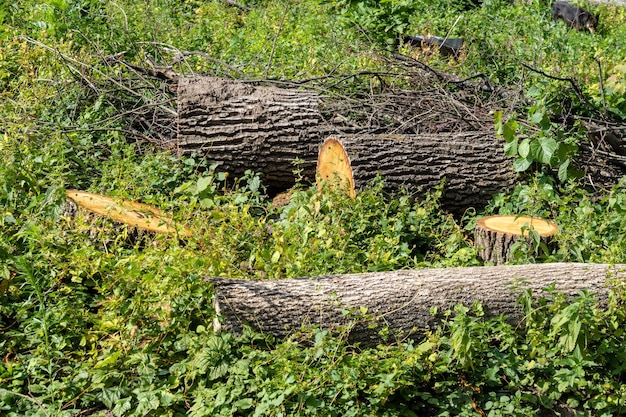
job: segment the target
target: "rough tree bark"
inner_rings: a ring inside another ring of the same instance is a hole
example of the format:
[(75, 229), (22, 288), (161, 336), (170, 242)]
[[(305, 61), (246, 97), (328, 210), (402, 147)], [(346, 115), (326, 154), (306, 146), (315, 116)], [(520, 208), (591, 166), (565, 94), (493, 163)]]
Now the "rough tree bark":
[[(180, 79), (178, 89), (178, 133), (176, 147), (179, 153), (197, 153), (207, 158), (208, 162), (219, 164), (220, 169), (239, 177), (248, 169), (263, 173), (264, 184), (274, 193), (283, 192), (295, 183), (294, 160), (301, 160), (302, 175), (309, 181), (314, 182), (319, 148), (326, 138), (336, 133), (336, 127), (326, 122), (319, 109), (321, 98), (314, 92), (273, 87), (256, 86), (240, 82), (208, 77)], [(491, 131), (487, 132), (407, 135), (346, 135), (339, 137), (351, 159), (357, 188), (363, 186), (378, 173), (384, 175), (390, 191), (407, 186), (411, 192), (436, 186), (444, 178), (448, 179), (443, 207), (458, 211), (473, 205), (483, 204), (495, 193), (511, 185), (515, 178), (510, 160), (505, 157), (502, 145)]]
[(367, 346), (382, 342), (379, 333), (383, 325), (388, 325), (392, 340), (407, 338), (419, 339), (425, 331), (435, 328), (440, 322), (440, 318), (431, 316), (430, 307), (437, 307), (441, 312), (459, 303), (468, 306), (475, 302), (482, 302), (486, 317), (504, 315), (510, 323), (519, 323), (524, 315), (516, 300), (523, 289), (530, 289), (535, 296), (547, 296), (543, 289), (553, 284), (556, 291), (573, 296), (586, 289), (595, 294), (600, 305), (606, 305), (610, 289), (622, 285), (626, 276), (626, 265), (552, 263), (528, 265), (412, 270), (264, 281), (206, 278), (216, 286), (214, 302), (223, 329), (240, 333), (245, 322), (260, 331), (282, 338), (307, 325), (317, 325), (324, 329), (335, 330), (351, 320), (342, 313), (347, 309), (366, 308), (371, 318), (359, 320), (349, 333), (349, 340)]
[[(323, 120), (318, 108), (319, 98), (317, 93), (301, 90), (260, 86), (212, 77), (180, 78), (177, 89), (178, 129), (176, 148), (179, 154), (189, 154), (195, 152), (207, 158), (208, 162), (219, 164), (219, 169), (237, 177), (242, 176), (247, 169), (262, 173), (265, 186), (277, 192), (289, 189), (295, 182), (294, 169), (303, 169), (302, 175), (312, 182), (315, 177), (315, 164), (319, 145), (327, 134), (322, 130)], [(297, 167), (293, 164), (297, 159), (303, 162)]]
[[(419, 135), (355, 135), (327, 139), (321, 149), (318, 165), (318, 171), (334, 172), (325, 165), (339, 166), (338, 176), (346, 181), (352, 180), (352, 189), (360, 189), (369, 182), (378, 174), (383, 176), (387, 188), (394, 191), (404, 187), (412, 194), (435, 187), (445, 178), (445, 191), (441, 201), (442, 205), (451, 212), (461, 213), (469, 207), (483, 206), (495, 193), (513, 185), (517, 178), (510, 160), (504, 153), (503, 146), (494, 135), (489, 135), (483, 132)], [(347, 154), (350, 173), (341, 173), (345, 166), (338, 160)], [(332, 146), (330, 152), (338, 158), (325, 156), (325, 148)], [(345, 153), (336, 152), (336, 145), (337, 140)]]

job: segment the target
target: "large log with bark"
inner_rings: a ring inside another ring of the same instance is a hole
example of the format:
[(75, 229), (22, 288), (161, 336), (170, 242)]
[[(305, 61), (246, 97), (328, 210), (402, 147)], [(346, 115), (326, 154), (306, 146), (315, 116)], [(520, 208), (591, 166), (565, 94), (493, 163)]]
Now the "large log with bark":
[(356, 189), (363, 187), (378, 174), (382, 175), (389, 191), (407, 187), (412, 194), (436, 186), (445, 178), (448, 184), (442, 202), (445, 208), (459, 212), (471, 206), (484, 205), (493, 194), (512, 185), (516, 178), (510, 160), (504, 155), (503, 147), (492, 130), (464, 133), (416, 134), (355, 134), (346, 126), (339, 137), (337, 126), (327, 122), (329, 115), (323, 116), (320, 107), (322, 99), (317, 93), (303, 90), (263, 86), (211, 77), (180, 78), (177, 92), (178, 118), (178, 134), (175, 146), (179, 154), (198, 153), (210, 163), (219, 165), (219, 169), (238, 177), (248, 170), (262, 173), (264, 183), (272, 194), (284, 191), (295, 183), (294, 162), (300, 161), (301, 174), (311, 182), (315, 181), (319, 150), (326, 138), (332, 135), (341, 143), (349, 157)]
[[(212, 164), (219, 164), (219, 169), (239, 178), (248, 170), (262, 173), (264, 184), (273, 191), (284, 191), (295, 183), (294, 169), (301, 169), (304, 176), (310, 180), (315, 179), (315, 164), (319, 145), (326, 135), (322, 128), (323, 122), (318, 106), (320, 98), (316, 92), (264, 86), (212, 77), (182, 78), (178, 81), (177, 95), (178, 117), (178, 132), (175, 147), (179, 154), (196, 153), (206, 158)], [(302, 161), (298, 167), (294, 166), (295, 161)]]
[[(431, 315), (430, 308), (435, 307), (441, 312), (460, 303), (469, 306), (475, 302), (482, 303), (486, 317), (504, 315), (510, 323), (517, 323), (523, 320), (523, 310), (516, 300), (524, 289), (530, 289), (535, 296), (547, 296), (544, 289), (553, 285), (555, 290), (573, 297), (583, 290), (593, 292), (601, 305), (606, 305), (610, 289), (623, 285), (626, 275), (626, 265), (553, 263), (526, 265), (413, 270), (327, 276), (279, 280), (251, 280), (207, 278), (215, 287), (214, 302), (221, 327), (228, 331), (241, 332), (244, 324), (281, 339), (311, 324), (327, 330), (337, 330), (356, 318), (356, 323), (349, 333), (349, 340), (367, 346), (382, 342), (379, 333), (383, 326), (388, 326), (392, 340), (422, 337), (425, 331), (432, 330), (440, 324), (441, 317)], [(356, 311), (356, 316), (345, 315), (345, 311)], [(358, 318), (363, 310), (370, 317)]]
[(502, 145), (495, 136), (479, 132), (430, 134), (412, 135), (353, 135), (327, 139), (321, 147), (317, 167), (319, 178), (342, 182), (348, 186), (350, 195), (367, 184), (379, 174), (384, 178), (386, 188), (393, 191), (404, 187), (412, 194), (431, 189), (445, 180), (445, 189), (441, 202), (446, 209), (452, 212), (461, 213), (469, 207), (484, 205), (495, 194), (513, 185), (517, 178), (510, 160), (504, 153)]

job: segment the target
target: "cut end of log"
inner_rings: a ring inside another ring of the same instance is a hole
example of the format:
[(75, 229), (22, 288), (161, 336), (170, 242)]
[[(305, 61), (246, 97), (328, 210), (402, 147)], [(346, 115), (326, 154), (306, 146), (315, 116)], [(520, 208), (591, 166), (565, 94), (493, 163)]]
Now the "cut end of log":
[[(528, 236), (530, 228), (535, 231), (541, 236), (553, 236), (558, 230), (558, 226), (554, 223), (537, 217), (508, 215), (496, 215), (481, 218), (477, 222), (477, 226), (496, 232), (504, 233), (519, 236)], [(525, 225), (526, 229), (522, 230)]]
[(345, 189), (350, 197), (355, 197), (355, 189), (352, 169), (349, 158), (342, 144), (337, 139), (330, 137), (325, 140), (319, 152), (317, 166), (317, 180), (318, 188), (321, 188), (322, 182), (330, 182), (333, 186)]
[(558, 230), (558, 226), (553, 222), (536, 217), (526, 216), (504, 215), (497, 215), (480, 218), (477, 222), (474, 232), (475, 247), (478, 247), (478, 255), (484, 262), (498, 265), (506, 262), (510, 260), (513, 245), (521, 239), (529, 239), (529, 231), (533, 230), (538, 233), (541, 241), (547, 245), (550, 243), (550, 238), (554, 236)]
[(173, 219), (154, 206), (127, 200), (115, 199), (97, 194), (74, 190), (67, 190), (66, 195), (79, 206), (94, 213), (131, 226), (150, 231), (159, 233), (180, 234), (186, 237), (190, 237), (192, 233), (188, 228), (176, 228)]

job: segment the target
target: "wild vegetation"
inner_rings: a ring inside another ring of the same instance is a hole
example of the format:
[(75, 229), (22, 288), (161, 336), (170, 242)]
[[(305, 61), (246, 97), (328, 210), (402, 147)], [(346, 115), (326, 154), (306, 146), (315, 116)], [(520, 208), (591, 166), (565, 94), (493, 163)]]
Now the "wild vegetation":
[[(471, 243), (471, 228), (479, 215), (495, 213), (539, 215), (554, 220), (561, 227), (554, 250), (519, 246), (512, 263), (552, 262), (626, 263), (626, 195), (619, 177), (611, 187), (592, 184), (580, 177), (579, 149), (588, 142), (580, 121), (595, 119), (623, 128), (626, 117), (626, 10), (608, 4), (589, 7), (600, 16), (597, 34), (575, 31), (550, 17), (550, 6), (543, 1), (521, 2), (487, 0), (476, 6), (465, 0), (241, 1), (238, 6), (222, 1), (169, 0), (104, 2), (93, 0), (18, 1), (0, 4), (0, 414), (8, 416), (288, 416), (546, 415), (609, 416), (626, 414), (625, 294), (615, 291), (608, 306), (597, 306), (592, 289), (571, 300), (554, 291), (539, 299), (527, 291), (519, 299), (527, 318), (515, 327), (500, 317), (486, 319), (482, 305), (450, 307), (445, 325), (421, 340), (365, 348), (349, 344), (344, 334), (309, 327), (283, 341), (247, 330), (241, 335), (213, 332), (212, 288), (203, 280), (208, 276), (267, 279), (411, 268), (482, 266)], [(166, 62), (174, 51), (194, 51), (172, 67), (180, 74), (198, 73), (239, 78), (300, 80), (329, 75), (383, 70), (396, 49), (440, 71), (466, 77), (481, 74), (517, 95), (512, 109), (494, 109), (494, 122), (517, 170), (526, 173), (523, 183), (459, 218), (446, 213), (439, 205), (440, 188), (419, 196), (386, 196), (379, 180), (352, 199), (299, 182), (288, 206), (272, 207), (258, 172), (233, 180), (197, 155), (179, 158), (145, 140), (135, 127), (141, 106), (160, 107), (165, 115), (172, 104), (162, 92), (144, 83), (122, 84), (138, 76), (131, 68), (113, 64), (106, 58), (122, 52), (127, 62), (147, 68), (149, 61)], [(155, 204), (192, 229), (193, 237), (138, 235), (130, 228), (80, 212), (70, 217), (66, 211), (64, 190), (74, 188)], [(404, 34), (429, 34), (464, 38), (466, 47), (458, 61), (399, 44)], [(557, 115), (580, 117), (571, 127), (559, 122)]]

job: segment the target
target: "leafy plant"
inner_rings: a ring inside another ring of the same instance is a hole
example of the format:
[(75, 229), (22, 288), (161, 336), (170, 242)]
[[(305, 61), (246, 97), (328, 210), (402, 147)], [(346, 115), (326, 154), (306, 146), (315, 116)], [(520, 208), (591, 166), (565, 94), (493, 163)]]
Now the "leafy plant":
[(565, 182), (569, 179), (581, 177), (581, 173), (575, 169), (572, 162), (578, 150), (578, 143), (583, 133), (574, 134), (565, 132), (555, 123), (550, 121), (547, 107), (544, 100), (542, 91), (538, 88), (531, 88), (528, 93), (531, 98), (535, 99), (536, 103), (529, 108), (527, 121), (530, 125), (527, 136), (518, 132), (525, 130), (513, 117), (506, 121), (503, 120), (503, 111), (495, 111), (495, 123), (497, 134), (505, 140), (505, 155), (515, 158), (512, 166), (518, 172), (528, 171), (532, 168), (538, 169), (542, 167), (551, 168), (556, 166), (556, 176), (561, 182)]
[[(550, 287), (535, 295), (520, 286), (521, 321), (489, 316), (487, 305), (457, 306), (435, 314), (444, 324), (420, 340), (370, 347), (350, 344), (346, 338), (352, 322), (335, 335), (318, 328), (304, 328), (282, 341), (245, 329), (242, 335), (212, 331), (215, 313), (208, 276), (265, 279), (397, 269), (480, 265), (469, 234), (478, 216), (491, 213), (527, 213), (555, 220), (560, 225), (553, 252), (522, 250), (512, 262), (561, 261), (626, 263), (626, 194), (621, 183), (606, 191), (579, 188), (572, 167), (582, 133), (564, 131), (549, 120), (554, 113), (576, 111), (588, 114), (605, 110), (618, 121), (623, 115), (624, 12), (609, 5), (596, 6), (601, 22), (596, 35), (572, 31), (552, 20), (545, 4), (486, 0), (479, 6), (462, 1), (244, 1), (240, 3), (160, 0), (112, 2), (57, 0), (45, 3), (23, 0), (0, 6), (0, 287), (0, 414), (8, 416), (195, 416), (214, 415), (539, 416), (548, 413), (607, 416), (625, 413), (624, 294), (618, 285), (608, 301), (600, 305), (590, 291), (567, 297)], [(138, 75), (125, 66), (112, 64), (109, 57), (122, 51), (126, 63), (142, 65), (149, 59), (183, 73), (207, 73), (227, 77), (305, 79), (333, 74), (385, 69), (386, 59), (373, 51), (390, 51), (405, 32), (463, 37), (467, 48), (459, 61), (432, 58), (426, 64), (466, 76), (482, 73), (496, 83), (525, 90), (534, 104), (515, 119), (496, 113), (498, 128), (519, 171), (530, 174), (522, 184), (495, 197), (485, 209), (455, 219), (439, 207), (440, 187), (418, 196), (387, 195), (379, 178), (353, 198), (300, 183), (287, 206), (273, 208), (257, 172), (231, 179), (196, 154), (180, 159), (134, 135), (131, 106), (163, 106), (156, 91), (136, 85), (123, 97), (112, 93), (106, 83)], [(189, 237), (143, 235), (133, 241), (133, 229), (66, 208), (65, 188), (78, 188), (146, 202), (168, 210), (195, 233)], [(583, 96), (563, 87), (563, 81), (544, 77), (539, 71), (577, 83)], [(606, 73), (600, 79), (596, 58)], [(177, 51), (189, 53), (176, 62)]]

